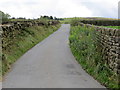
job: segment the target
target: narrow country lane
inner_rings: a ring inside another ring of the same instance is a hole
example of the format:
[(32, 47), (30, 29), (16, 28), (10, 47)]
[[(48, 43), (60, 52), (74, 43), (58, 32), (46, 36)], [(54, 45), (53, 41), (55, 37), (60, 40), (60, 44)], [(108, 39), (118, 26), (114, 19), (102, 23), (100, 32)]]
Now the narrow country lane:
[(85, 72), (77, 62), (71, 52), (69, 46), (69, 42), (68, 38), (69, 38), (70, 25), (68, 24), (62, 24), (61, 28), (57, 31), (31, 49), (20, 58), (13, 66), (11, 70), (5, 77), (3, 81), (3, 88), (103, 88), (105, 87), (101, 85), (89, 75)]

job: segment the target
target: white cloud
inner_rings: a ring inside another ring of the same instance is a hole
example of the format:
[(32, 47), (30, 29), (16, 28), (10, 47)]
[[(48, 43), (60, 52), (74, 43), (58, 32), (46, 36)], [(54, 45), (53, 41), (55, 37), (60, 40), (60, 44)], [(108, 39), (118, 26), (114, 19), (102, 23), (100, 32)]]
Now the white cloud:
[(41, 15), (50, 15), (58, 17), (76, 17), (74, 16), (81, 17), (87, 17), (96, 16), (113, 17), (117, 17), (117, 13), (118, 3), (119, 0), (1, 0), (0, 3), (0, 10), (4, 11), (5, 13), (9, 13), (11, 16), (16, 17), (20, 17), (35, 18), (40, 16)]
[[(87, 8), (81, 4), (78, 5), (71, 0), (60, 0), (58, 3), (58, 10), (62, 10), (61, 11), (63, 10), (64, 12), (62, 16), (63, 17), (73, 17), (78, 16), (76, 17), (83, 16), (81, 17), (86, 16), (92, 16), (92, 12)], [(63, 4), (63, 2), (64, 2), (64, 3)]]
[(75, 3), (79, 5), (80, 4), (81, 4), (85, 6), (91, 11), (92, 11), (94, 17), (95, 16), (110, 17), (117, 18), (118, 16), (118, 4), (119, 0), (74, 0)]

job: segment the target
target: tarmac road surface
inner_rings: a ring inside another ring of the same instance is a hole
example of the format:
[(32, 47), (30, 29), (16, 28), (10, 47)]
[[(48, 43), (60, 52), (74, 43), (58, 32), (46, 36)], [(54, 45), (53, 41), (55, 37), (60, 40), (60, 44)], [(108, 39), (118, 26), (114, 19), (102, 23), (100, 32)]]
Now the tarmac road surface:
[(20, 58), (13, 66), (11, 70), (5, 77), (3, 83), (3, 88), (105, 88), (105, 87), (101, 85), (89, 75), (84, 71), (75, 59), (70, 50), (69, 46), (69, 42), (68, 38), (69, 38), (70, 25), (68, 24), (62, 24), (61, 28), (57, 31), (31, 49)]

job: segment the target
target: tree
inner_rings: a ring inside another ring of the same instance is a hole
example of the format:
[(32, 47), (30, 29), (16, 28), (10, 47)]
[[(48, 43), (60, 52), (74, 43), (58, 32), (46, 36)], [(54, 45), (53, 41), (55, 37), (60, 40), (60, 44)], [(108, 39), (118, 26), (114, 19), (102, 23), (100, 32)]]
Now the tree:
[(54, 20), (57, 20), (56, 16), (55, 18), (54, 16)]
[(51, 17), (50, 15), (50, 19), (53, 19), (52, 15)]
[(20, 18), (16, 18), (19, 19), (27, 19), (24, 17), (18, 17)]
[(49, 19), (53, 20), (53, 16), (51, 16), (43, 15), (45, 16), (41, 16), (40, 19)]
[(8, 20), (10, 17), (10, 15), (1, 11), (0, 12), (0, 20), (3, 22), (8, 21)]
[(10, 18), (13, 19), (15, 19), (15, 17)]

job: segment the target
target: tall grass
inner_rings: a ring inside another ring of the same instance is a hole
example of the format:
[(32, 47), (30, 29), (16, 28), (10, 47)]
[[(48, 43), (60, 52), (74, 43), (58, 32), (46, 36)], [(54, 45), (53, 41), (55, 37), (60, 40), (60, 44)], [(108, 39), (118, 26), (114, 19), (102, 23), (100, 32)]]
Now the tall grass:
[(102, 84), (109, 88), (118, 88), (118, 79), (117, 75), (112, 72), (104, 62), (104, 61), (101, 56), (101, 52), (97, 51), (100, 49), (97, 47), (96, 38), (95, 40), (96, 35), (94, 29), (94, 27), (89, 27), (88, 29), (85, 25), (84, 27), (77, 25), (79, 26), (73, 26), (71, 27), (70, 36), (69, 38), (71, 50), (76, 59), (86, 71), (87, 72), (91, 75)]

